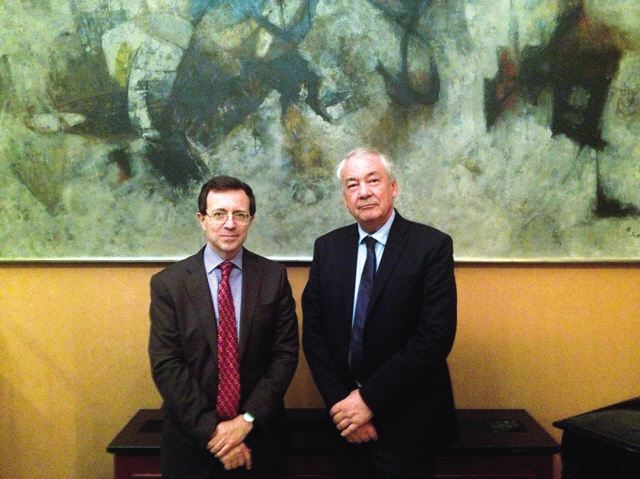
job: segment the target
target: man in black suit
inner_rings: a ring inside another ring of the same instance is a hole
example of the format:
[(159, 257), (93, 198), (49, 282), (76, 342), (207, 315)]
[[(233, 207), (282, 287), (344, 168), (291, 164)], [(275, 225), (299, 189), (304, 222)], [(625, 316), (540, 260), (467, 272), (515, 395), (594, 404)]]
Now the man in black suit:
[(163, 399), (164, 418), (162, 432), (161, 464), (164, 479), (206, 479), (222, 477), (277, 477), (279, 461), (285, 439), (283, 432), (284, 410), (283, 398), (295, 371), (298, 359), (298, 327), (294, 301), (284, 266), (242, 248), (256, 210), (254, 195), (250, 187), (236, 178), (218, 175), (203, 185), (199, 197), (197, 219), (207, 238), (207, 245), (194, 255), (170, 266), (151, 278), (151, 291), (149, 352), (153, 379)]
[(437, 455), (459, 439), (447, 359), (454, 341), (457, 318), (457, 305), (452, 238), (434, 228), (404, 219), (392, 206), (398, 190), (391, 162), (377, 150), (361, 148), (350, 153), (337, 169), (345, 205), (358, 223), (331, 232), (317, 239), (309, 279), (302, 296), (304, 352), (316, 384), (343, 439), (339, 441), (344, 477), (415, 479), (433, 477)]

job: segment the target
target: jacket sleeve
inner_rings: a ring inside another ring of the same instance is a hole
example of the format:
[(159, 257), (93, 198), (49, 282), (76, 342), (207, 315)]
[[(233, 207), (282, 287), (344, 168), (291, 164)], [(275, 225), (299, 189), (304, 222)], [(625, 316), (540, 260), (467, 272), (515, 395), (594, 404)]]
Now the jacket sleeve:
[[(258, 327), (255, 323), (261, 319), (254, 316), (252, 333), (257, 341), (263, 342), (272, 337), (271, 344), (263, 344), (268, 350), (265, 355), (264, 362), (267, 366), (263, 369), (256, 366), (262, 372), (255, 386), (248, 395), (241, 406), (242, 410), (250, 413), (255, 417), (257, 424), (263, 426), (268, 424), (271, 415), (282, 403), (285, 394), (292, 379), (298, 363), (299, 343), (298, 323), (292, 291), (285, 270), (282, 266), (276, 279), (269, 279), (269, 283), (276, 285), (276, 292), (268, 312), (275, 326), (273, 332), (261, 334), (260, 330), (253, 331)], [(256, 360), (262, 362), (262, 356)]]
[(330, 353), (326, 339), (328, 334), (336, 334), (336, 331), (328, 331), (325, 319), (326, 312), (323, 303), (323, 286), (322, 281), (332, 280), (321, 273), (322, 257), (322, 249), (316, 240), (313, 259), (310, 269), (309, 278), (302, 295), (303, 325), (303, 349), (310, 369), (315, 382), (328, 410), (336, 403), (348, 396), (354, 385), (342, 378), (334, 359)]
[(159, 275), (154, 275), (151, 280), (151, 291), (149, 353), (151, 365), (152, 376), (158, 390), (164, 401), (163, 407), (164, 413), (180, 426), (183, 431), (194, 439), (202, 449), (205, 449), (217, 425), (215, 406), (209, 399), (187, 366), (187, 361), (183, 352), (178, 328), (176, 299)]

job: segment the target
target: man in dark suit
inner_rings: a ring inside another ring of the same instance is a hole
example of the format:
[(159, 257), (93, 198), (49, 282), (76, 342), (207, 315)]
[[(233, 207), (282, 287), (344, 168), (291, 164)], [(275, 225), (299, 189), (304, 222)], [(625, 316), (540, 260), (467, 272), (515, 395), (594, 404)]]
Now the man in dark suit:
[(357, 149), (337, 167), (345, 205), (358, 223), (332, 231), (316, 240), (309, 279), (302, 296), (303, 320), (303, 347), (311, 372), (333, 420), (343, 439), (339, 441), (344, 477), (411, 479), (433, 477), (437, 455), (459, 439), (451, 383), (446, 359), (453, 345), (457, 318), (457, 304), (452, 239), (434, 228), (404, 219), (392, 206), (398, 190), (391, 163), (383, 154), (371, 149)]
[(298, 359), (298, 328), (294, 302), (284, 266), (252, 253), (242, 247), (256, 210), (254, 195), (250, 187), (236, 178), (218, 175), (204, 184), (199, 195), (197, 219), (207, 238), (207, 245), (195, 255), (168, 267), (151, 278), (151, 291), (149, 352), (153, 379), (163, 399), (164, 418), (162, 432), (161, 464), (164, 479), (206, 479), (222, 477), (278, 477), (278, 466), (285, 438), (283, 433), (284, 409), (283, 398), (295, 371)]

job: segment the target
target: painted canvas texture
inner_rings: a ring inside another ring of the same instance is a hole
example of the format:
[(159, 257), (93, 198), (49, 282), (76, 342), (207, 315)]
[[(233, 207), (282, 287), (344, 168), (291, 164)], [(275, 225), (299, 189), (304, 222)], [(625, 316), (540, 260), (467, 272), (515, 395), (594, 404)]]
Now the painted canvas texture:
[(258, 210), (246, 246), (256, 252), (280, 260), (310, 260), (315, 237), (353, 221), (343, 206), (334, 167), (353, 148), (370, 145), (388, 154), (396, 164), (400, 193), (395, 203), (402, 216), (437, 227), (453, 236), (456, 261), (609, 261), (640, 260), (640, 2), (625, 0), (3, 0), (0, 11), (0, 261), (77, 260), (174, 260), (195, 252), (205, 241), (195, 217), (199, 187), (216, 173), (237, 176), (253, 186)]

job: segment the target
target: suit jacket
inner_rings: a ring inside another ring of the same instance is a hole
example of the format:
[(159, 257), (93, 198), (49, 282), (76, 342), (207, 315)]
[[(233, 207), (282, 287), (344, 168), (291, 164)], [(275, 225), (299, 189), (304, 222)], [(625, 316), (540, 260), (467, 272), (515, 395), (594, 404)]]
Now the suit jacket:
[[(219, 421), (215, 413), (218, 378), (217, 355), (217, 329), (214, 308), (203, 260), (204, 247), (200, 252), (168, 267), (151, 278), (151, 291), (149, 352), (153, 379), (162, 397), (164, 414), (162, 452), (163, 473), (169, 477), (208, 477), (219, 461), (205, 449)], [(255, 416), (254, 428), (246, 440), (252, 451), (254, 465), (260, 466), (260, 458), (273, 456), (271, 451), (263, 451), (269, 445), (282, 444), (284, 438), (279, 436), (275, 442), (272, 435), (279, 432), (284, 416), (283, 398), (295, 371), (298, 359), (298, 326), (294, 301), (284, 266), (254, 254), (245, 249), (243, 255), (242, 300), (239, 341), (241, 390), (240, 409)]]
[[(446, 360), (454, 341), (457, 318), (457, 301), (453, 257), (453, 244), (449, 236), (431, 227), (406, 220), (396, 213), (374, 281), (367, 312), (363, 336), (365, 380), (360, 389), (362, 398), (374, 413), (373, 421), (380, 438), (402, 458), (411, 461), (429, 454), (436, 454), (453, 444), (459, 438), (451, 384)], [(328, 409), (347, 396), (351, 391), (358, 388), (349, 370), (349, 349), (354, 299), (358, 237), (357, 224), (335, 230), (317, 239), (309, 279), (302, 296), (304, 352), (315, 381)]]

